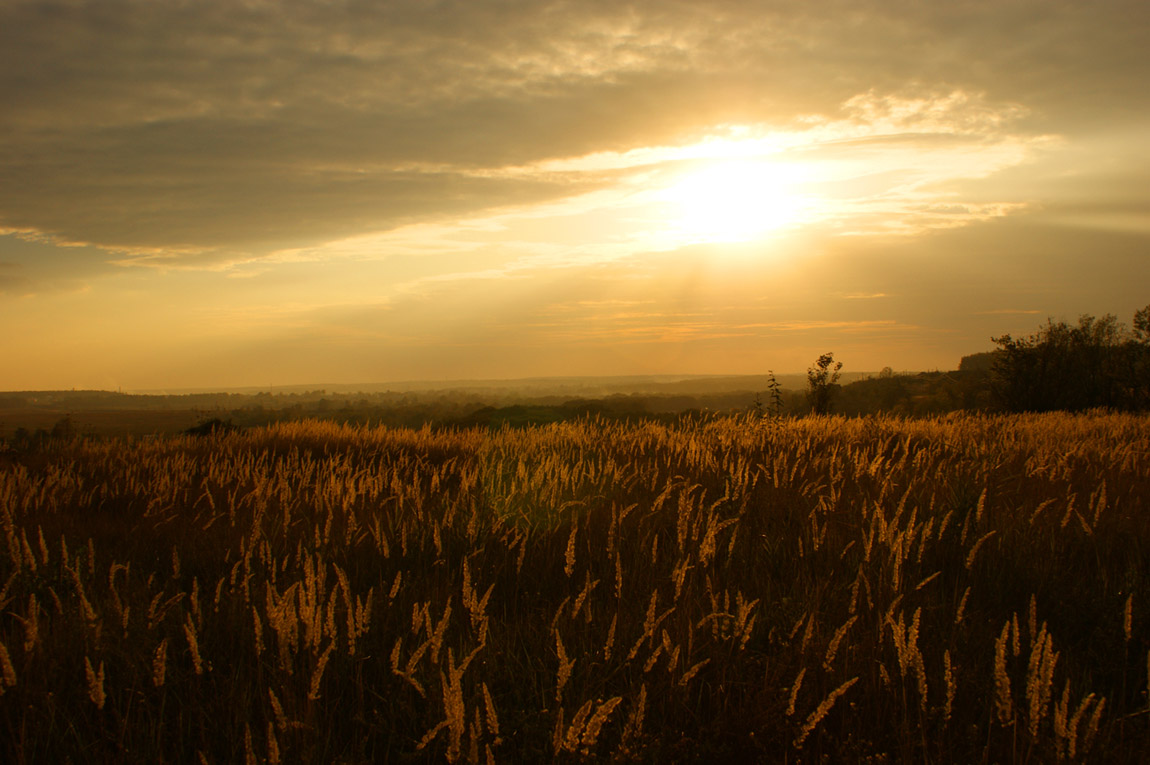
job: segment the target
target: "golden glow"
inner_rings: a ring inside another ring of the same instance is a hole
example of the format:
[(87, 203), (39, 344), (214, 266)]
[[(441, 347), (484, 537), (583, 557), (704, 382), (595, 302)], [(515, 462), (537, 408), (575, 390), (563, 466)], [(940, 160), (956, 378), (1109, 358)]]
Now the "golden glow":
[(795, 166), (756, 159), (716, 161), (681, 175), (660, 195), (668, 204), (668, 224), (684, 242), (737, 242), (751, 240), (798, 221), (807, 202), (796, 188), (802, 172)]

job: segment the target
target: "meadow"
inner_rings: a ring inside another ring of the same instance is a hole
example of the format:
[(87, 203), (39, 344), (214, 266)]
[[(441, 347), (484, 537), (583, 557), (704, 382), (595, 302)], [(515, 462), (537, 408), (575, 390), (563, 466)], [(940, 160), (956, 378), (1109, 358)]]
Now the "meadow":
[(674, 425), (587, 420), (520, 429), (390, 429), (307, 421), (204, 437), (78, 440), (0, 459), (0, 747), (5, 762), (670, 762), (675, 761), (806, 762), (1139, 762), (1150, 747), (1150, 417), (1095, 412), (1082, 415), (952, 415), (914, 420), (885, 417), (707, 418)]

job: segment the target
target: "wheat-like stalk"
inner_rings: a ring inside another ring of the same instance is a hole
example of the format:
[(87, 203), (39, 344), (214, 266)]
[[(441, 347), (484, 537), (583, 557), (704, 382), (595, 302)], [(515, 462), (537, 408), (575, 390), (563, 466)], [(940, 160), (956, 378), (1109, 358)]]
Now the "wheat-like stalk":
[(1095, 694), (1091, 693), (1082, 699), (1067, 725), (1067, 754), (1069, 758), (1073, 759), (1076, 755), (1078, 728), (1082, 718), (1095, 698)]
[(649, 673), (664, 650), (664, 646), (659, 643), (645, 662), (643, 670), (644, 674)]
[(951, 656), (949, 650), (944, 650), (944, 676), (945, 692), (944, 723), (948, 723), (951, 717), (956, 690), (956, 685), (953, 670)]
[(495, 705), (486, 683), (484, 681), (481, 686), (484, 702), (484, 707), (486, 718), (486, 724), (488, 732), (494, 737), (494, 741), (496, 745), (501, 743), (499, 723)]
[(971, 548), (965, 562), (965, 566), (968, 571), (972, 569), (976, 557), (983, 544), (997, 533), (997, 530), (991, 530), (978, 539)]
[(710, 658), (706, 658), (689, 668), (680, 679), (678, 684), (681, 686), (686, 687), (690, 680), (705, 666), (712, 660)]
[(625, 725), (623, 736), (623, 741), (630, 741), (636, 739), (642, 734), (645, 718), (647, 702), (647, 688), (645, 683), (640, 685), (640, 691), (638, 697)]
[(85, 673), (87, 684), (89, 699), (96, 705), (97, 709), (102, 709), (106, 700), (104, 688), (105, 675), (104, 674), (104, 664), (101, 660), (98, 669), (94, 669), (89, 658), (85, 656)]
[(42, 527), (38, 525), (37, 527), (38, 537), (38, 545), (41, 556), (41, 563), (46, 566), (49, 564), (50, 557), (49, 552), (43, 533)]
[(601, 730), (615, 710), (623, 700), (621, 696), (616, 696), (600, 704), (586, 724), (580, 739), (580, 749), (584, 756), (588, 755), (597, 742)]
[[(592, 591), (596, 588), (600, 581), (598, 579), (591, 581), (590, 573), (588, 570), (585, 584), (576, 599), (572, 607), (571, 620), (577, 619), (579, 614)], [(587, 617), (588, 624), (592, 617), (588, 608)]]
[(1054, 665), (1059, 655), (1052, 650), (1052, 640), (1043, 622), (1031, 653), (1028, 664), (1027, 687), (1026, 691), (1029, 711), (1028, 731), (1032, 739), (1037, 737), (1039, 724), (1045, 715), (1050, 699)]
[(334, 637), (318, 660), (314, 669), (310, 680), (308, 696), (306, 697), (311, 701), (319, 700), (319, 689), (326, 666), (335, 647)]
[(167, 662), (167, 658), (168, 638), (165, 637), (158, 645), (153, 654), (153, 658), (152, 665), (153, 669), (152, 678), (153, 685), (158, 688), (163, 686), (165, 681)]
[(1082, 750), (1083, 754), (1088, 752), (1098, 731), (1099, 725), (1107, 700), (1104, 696), (1099, 700), (1092, 713), (1084, 734)]
[(824, 657), (823, 666), (827, 672), (831, 672), (831, 666), (837, 653), (840, 643), (850, 628), (857, 620), (858, 616), (851, 616), (845, 623), (838, 628), (828, 646), (826, 653)]
[(571, 577), (573, 573), (576, 562), (576, 541), (578, 529), (578, 523), (573, 521), (569, 538), (566, 546), (564, 571), (567, 577)]
[(806, 667), (803, 667), (799, 672), (791, 688), (788, 703), (785, 714), (788, 718), (793, 715), (795, 711), (795, 705), (799, 691), (801, 688), (806, 671)]
[[(616, 630), (617, 625), (618, 613), (613, 615), (604, 647), (603, 652), (604, 661), (610, 661), (615, 640)], [(1150, 654), (1148, 654), (1148, 671), (1150, 671)]]
[(0, 695), (3, 694), (5, 686), (10, 687), (15, 686), (17, 681), (15, 670), (8, 652), (6, 645), (0, 640), (0, 678), (4, 681), (0, 685)]
[(268, 760), (269, 765), (278, 765), (281, 761), (281, 755), (277, 739), (276, 740), (274, 725), (271, 721), (268, 721), (267, 726)]
[(575, 659), (568, 659), (561, 637), (557, 629), (554, 633), (556, 645), (556, 649), (559, 662), (557, 673), (556, 692), (556, 705), (561, 704), (563, 690), (570, 678)]
[(466, 710), (463, 699), (461, 679), (470, 661), (470, 657), (459, 666), (455, 667), (452, 649), (447, 650), (447, 673), (440, 672), (441, 687), (449, 737), (449, 747), (446, 755), (449, 762), (455, 762), (459, 757), (466, 728)]
[(250, 724), (245, 722), (244, 737), (244, 759), (245, 765), (258, 765), (259, 761), (254, 751), (254, 748)]
[(24, 621), (25, 632), (24, 651), (26, 654), (31, 652), (35, 647), (39, 639), (39, 607), (35, 593), (29, 595), (29, 601), (27, 611), (27, 615)]
[(203, 674), (204, 668), (204, 663), (201, 657), (195, 626), (191, 619), (191, 615), (187, 614), (185, 623), (183, 628), (189, 647), (193, 663), (194, 670), (197, 675)]
[(438, 664), (440, 651), (452, 611), (452, 600), (449, 596), (442, 618), (436, 626), (430, 638), (430, 658), (433, 664)]
[(856, 676), (847, 681), (831, 692), (807, 718), (794, 742), (795, 748), (800, 748), (811, 733), (828, 713), (838, 699), (844, 694), (860, 679)]
[(1068, 678), (1064, 684), (1064, 689), (1060, 700), (1055, 704), (1052, 719), (1055, 736), (1057, 757), (1060, 759), (1065, 756), (1069, 734), (1068, 724), (1069, 720), (1068, 716), (1070, 695), (1070, 682)]
[(557, 754), (562, 751), (575, 752), (579, 746), (580, 738), (586, 722), (590, 716), (594, 706), (594, 700), (587, 700), (577, 711), (571, 723), (567, 728), (565, 734), (559, 738)]
[(963, 618), (966, 605), (970, 594), (971, 588), (967, 586), (961, 598), (955, 614), (954, 623), (956, 626), (960, 624)]
[(285, 732), (288, 730), (289, 724), (283, 708), (278, 698), (272, 689), (268, 688), (268, 695), (275, 719), (280, 731)]
[(1020, 654), (1021, 650), (1020, 631), (1017, 613), (1013, 613), (1011, 622), (1013, 630), (1012, 635), (1012, 652), (1014, 657), (1017, 658)]
[(263, 635), (263, 628), (261, 619), (257, 609), (254, 605), (251, 608), (253, 619), (254, 642), (256, 654), (258, 657), (264, 652)]
[(1013, 705), (1010, 680), (1006, 670), (1006, 658), (1007, 642), (1009, 641), (1011, 625), (1008, 620), (995, 644), (994, 680), (995, 686), (995, 707), (998, 720), (1001, 724), (1006, 725), (1013, 721)]

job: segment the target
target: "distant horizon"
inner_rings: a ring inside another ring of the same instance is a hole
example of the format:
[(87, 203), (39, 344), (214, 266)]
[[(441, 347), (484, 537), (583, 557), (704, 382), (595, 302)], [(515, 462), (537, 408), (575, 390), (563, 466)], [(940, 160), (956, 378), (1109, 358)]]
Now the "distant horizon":
[[(664, 384), (691, 381), (768, 378), (770, 371), (742, 374), (645, 374), (623, 375), (562, 375), (509, 378), (470, 378), (431, 380), (389, 380), (377, 382), (337, 383), (330, 382), (275, 384), (264, 386), (216, 386), (150, 389), (56, 388), (0, 390), (0, 394), (101, 393), (150, 396), (174, 396), (212, 394), (290, 394), (326, 392), (331, 394), (429, 392), (495, 388), (528, 388), (538, 386), (613, 385), (622, 386), (628, 383)], [(856, 371), (843, 369), (839, 381), (847, 383), (879, 375), (883, 369)], [(957, 366), (947, 369), (906, 370), (892, 369), (893, 375), (912, 375), (958, 371)], [(807, 371), (772, 372), (777, 379), (806, 379)]]

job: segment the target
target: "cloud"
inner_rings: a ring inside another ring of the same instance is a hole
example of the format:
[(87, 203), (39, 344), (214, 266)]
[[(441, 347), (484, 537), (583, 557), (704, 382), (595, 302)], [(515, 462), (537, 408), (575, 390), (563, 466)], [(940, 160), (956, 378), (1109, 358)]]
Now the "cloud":
[[(588, 193), (612, 180), (592, 172), (500, 174), (499, 170), (644, 147), (686, 145), (729, 124), (803, 128), (811, 118), (888, 126), (917, 145), (955, 131), (973, 141), (995, 136), (987, 150), (1008, 146), (1003, 130), (1031, 136), (1098, 125), (1144, 120), (1147, 6), (1139, 0), (1087, 5), (1067, 0), (1046, 3), (786, 2), (535, 2), (510, 5), (492, 0), (290, 3), (222, 0), (158, 3), (147, 0), (12, 0), (0, 6), (0, 172), (0, 225), (128, 252), (145, 262), (226, 264), (284, 249), (312, 246), (423, 221), (441, 221)], [(970, 207), (952, 212), (923, 211), (924, 225), (993, 218), (1003, 209)]]

